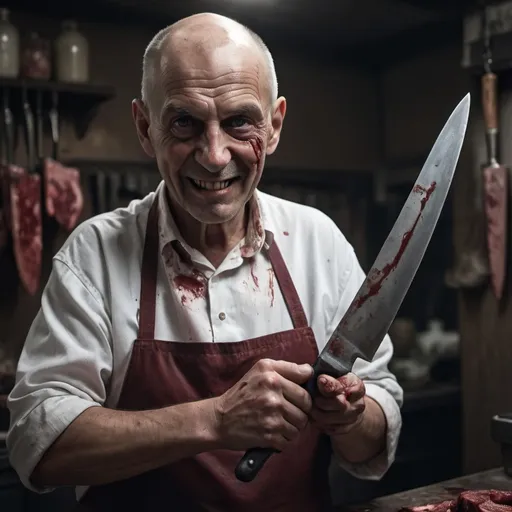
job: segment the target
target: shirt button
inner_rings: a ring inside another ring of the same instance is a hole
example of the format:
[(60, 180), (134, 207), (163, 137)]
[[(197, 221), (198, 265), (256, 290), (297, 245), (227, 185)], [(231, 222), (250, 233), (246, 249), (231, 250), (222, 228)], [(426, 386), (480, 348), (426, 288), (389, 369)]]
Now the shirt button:
[(226, 316), (227, 315), (223, 312), (220, 312), (218, 316), (221, 321), (225, 320)]

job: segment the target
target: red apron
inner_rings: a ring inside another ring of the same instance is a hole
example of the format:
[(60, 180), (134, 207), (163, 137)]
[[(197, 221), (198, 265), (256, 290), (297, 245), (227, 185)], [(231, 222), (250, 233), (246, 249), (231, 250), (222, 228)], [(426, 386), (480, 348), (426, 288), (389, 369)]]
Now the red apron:
[[(293, 329), (244, 341), (224, 343), (171, 342), (154, 339), (156, 286), (159, 253), (157, 200), (149, 212), (142, 263), (139, 329), (118, 404), (120, 410), (148, 410), (221, 395), (239, 380), (259, 359), (266, 358), (312, 364), (319, 353), (313, 331), (308, 325), (299, 297), (276, 243), (269, 246), (268, 255), (294, 325)], [(309, 424), (284, 452), (273, 455), (252, 483), (242, 483), (235, 478), (234, 469), (243, 453), (239, 451), (219, 450), (200, 454), (130, 479), (88, 489), (80, 502), (80, 509), (100, 511), (129, 510), (188, 512), (219, 511), (261, 512), (266, 511), (299, 512), (316, 512), (330, 509), (330, 495), (328, 473), (330, 458), (330, 446), (328, 437), (321, 434)]]

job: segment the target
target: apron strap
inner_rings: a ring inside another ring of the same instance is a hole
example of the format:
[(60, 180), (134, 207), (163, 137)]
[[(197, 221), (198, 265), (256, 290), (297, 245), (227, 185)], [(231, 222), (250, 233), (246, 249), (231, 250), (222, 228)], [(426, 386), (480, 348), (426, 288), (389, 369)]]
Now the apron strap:
[(141, 276), (139, 323), (139, 328), (138, 339), (154, 339), (155, 323), (156, 297), (158, 264), (159, 259), (158, 226), (158, 199), (156, 194), (148, 215), (142, 261)]
[(268, 252), (269, 258), (273, 268), (277, 280), (294, 326), (295, 329), (308, 327), (308, 322), (296, 288), (276, 242), (274, 240), (269, 247)]

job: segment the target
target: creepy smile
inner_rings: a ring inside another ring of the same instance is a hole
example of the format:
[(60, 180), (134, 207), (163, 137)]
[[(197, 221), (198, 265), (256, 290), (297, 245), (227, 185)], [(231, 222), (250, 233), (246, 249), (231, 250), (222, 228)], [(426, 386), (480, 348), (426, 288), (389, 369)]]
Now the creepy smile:
[(190, 183), (192, 184), (195, 189), (204, 193), (221, 193), (226, 191), (230, 189), (234, 182), (239, 181), (240, 177), (236, 177), (231, 179), (220, 181), (213, 181), (199, 180), (191, 178), (187, 178)]

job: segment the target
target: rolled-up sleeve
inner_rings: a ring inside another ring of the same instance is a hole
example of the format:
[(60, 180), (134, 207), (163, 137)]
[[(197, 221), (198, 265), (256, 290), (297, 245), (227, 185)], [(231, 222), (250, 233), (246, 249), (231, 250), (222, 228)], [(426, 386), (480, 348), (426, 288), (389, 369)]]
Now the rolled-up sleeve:
[(8, 398), (8, 403), (11, 419), (7, 440), (7, 445), (11, 463), (25, 486), (37, 492), (44, 492), (52, 490), (36, 488), (29, 482), (32, 472), (47, 449), (80, 414), (90, 407), (103, 405), (106, 395), (106, 385), (112, 372), (112, 353), (110, 341), (111, 330), (109, 317), (100, 295), (88, 279), (77, 270), (59, 259), (54, 259), (52, 272), (43, 294), (41, 307), (31, 327), (18, 363), (15, 385)]
[[(360, 359), (355, 360), (352, 372), (364, 381), (367, 396), (379, 404), (387, 420), (386, 445), (385, 450), (372, 459), (361, 464), (354, 464), (342, 459), (339, 455), (335, 455), (337, 463), (346, 471), (359, 479), (370, 480), (380, 480), (388, 470), (394, 461), (398, 442), (402, 426), (401, 407), (403, 403), (403, 391), (395, 376), (390, 371), (388, 366), (393, 354), (393, 346), (390, 337), (386, 334), (372, 361), (368, 362)], [(350, 260), (349, 266), (350, 270), (348, 280), (344, 283), (341, 292), (342, 300), (330, 327), (331, 334), (340, 321), (360, 287), (366, 277), (351, 246), (347, 252), (346, 243), (342, 255)]]

